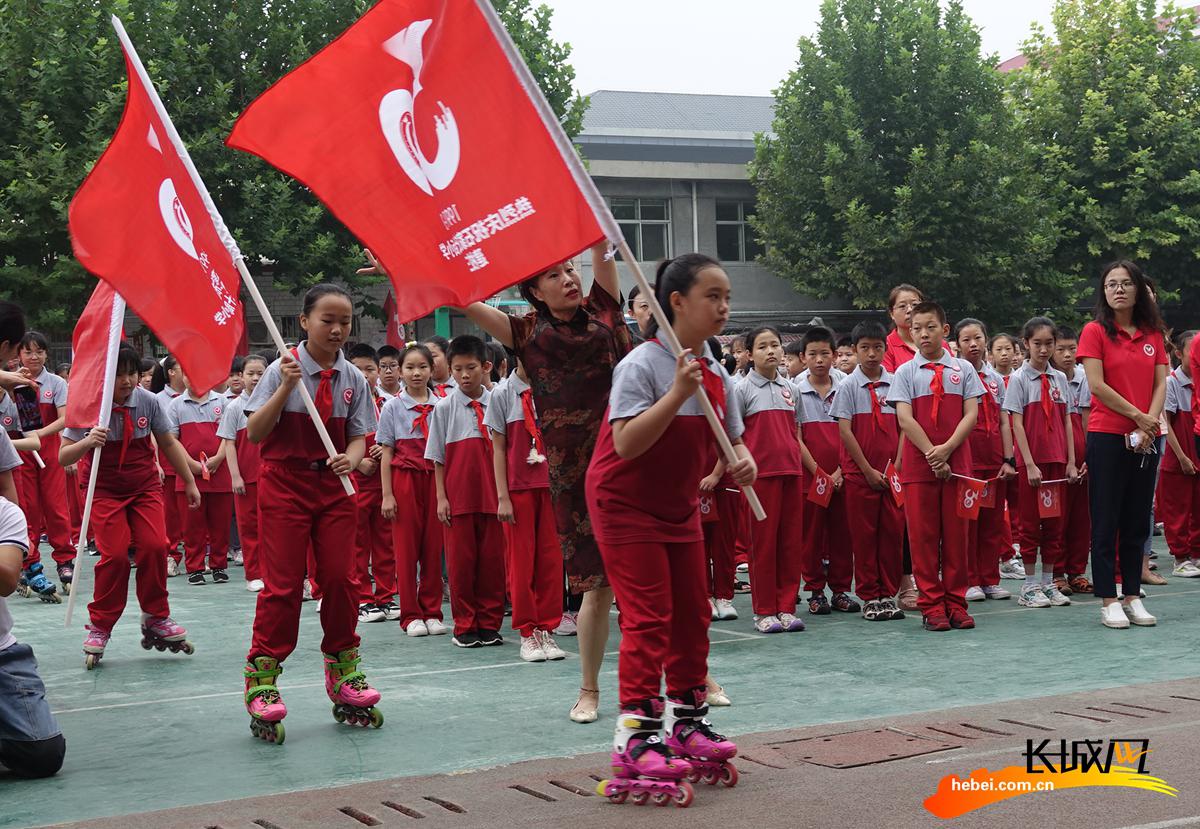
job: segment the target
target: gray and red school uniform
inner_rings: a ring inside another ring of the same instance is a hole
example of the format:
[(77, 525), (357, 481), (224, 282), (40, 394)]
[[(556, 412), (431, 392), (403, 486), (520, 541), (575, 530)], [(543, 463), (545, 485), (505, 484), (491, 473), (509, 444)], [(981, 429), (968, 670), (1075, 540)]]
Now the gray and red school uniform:
[[(259, 483), (260, 521), (260, 561), (265, 589), (258, 594), (252, 640), (246, 661), (265, 655), (282, 661), (295, 649), (309, 549), (313, 557), (313, 576), (322, 587), (322, 653), (335, 653), (357, 646), (358, 595), (353, 543), (357, 530), (357, 505), (327, 464), (328, 456), (298, 389), (293, 388), (275, 426), (260, 444), (261, 460)], [(352, 439), (374, 432), (377, 420), (371, 393), (361, 373), (339, 352), (331, 369), (323, 370), (302, 344), (293, 352), (301, 367), (301, 379), (319, 407), (329, 406), (323, 419), (336, 452), (343, 453)], [(248, 417), (266, 403), (283, 383), (278, 359), (270, 365), (244, 409)]]
[(759, 468), (755, 491), (766, 513), (766, 520), (752, 523), (752, 542), (750, 556), (750, 580), (753, 610), (757, 616), (770, 616), (782, 613), (794, 614), (801, 580), (804, 550), (805, 510), (816, 509), (815, 505), (806, 504), (802, 482), (803, 469), (797, 433), (800, 416), (799, 396), (790, 382), (778, 374), (770, 380), (752, 368), (734, 387), (734, 396), (744, 427), (743, 440)]
[(1000, 585), (999, 562), (1012, 558), (1011, 533), (1005, 514), (1009, 482), (997, 479), (1005, 458), (1001, 430), (1006, 415), (1003, 409), (1006, 387), (1004, 378), (985, 362), (977, 373), (984, 392), (980, 397), (976, 424), (969, 437), (974, 477), (988, 482), (990, 506), (981, 504), (976, 519), (968, 524), (968, 586), (982, 587)]
[[(1020, 414), (1033, 461), (1041, 471), (1044, 481), (1065, 479), (1068, 454), (1066, 427), (1067, 418), (1073, 407), (1068, 381), (1064, 374), (1050, 366), (1040, 373), (1029, 361), (1011, 373), (1002, 408), (1010, 414)], [(1019, 545), (1027, 574), (1031, 575), (1040, 549), (1044, 571), (1048, 573), (1060, 571), (1065, 559), (1064, 533), (1065, 523), (1061, 505), (1066, 492), (1066, 484), (1050, 484), (1059, 490), (1059, 517), (1042, 517), (1039, 512), (1040, 493), (1033, 492), (1028, 484), (1024, 454), (1017, 449), (1016, 454), (1018, 477), (1015, 485), (1022, 488), (1014, 541)]]
[[(965, 594), (968, 586), (967, 540), (968, 522), (957, 513), (957, 482), (953, 477), (943, 480), (938, 479), (921, 451), (907, 439), (902, 450), (901, 479), (904, 490), (904, 507), (914, 576), (919, 590), (918, 605), (923, 615), (949, 613), (948, 606), (966, 612)], [(894, 405), (903, 401), (911, 406), (913, 417), (934, 446), (941, 445), (951, 437), (964, 416), (965, 400), (981, 397), (983, 387), (973, 367), (945, 350), (937, 361), (930, 361), (919, 355), (900, 366), (895, 372), (887, 400)], [(949, 466), (953, 474), (974, 477), (969, 440), (964, 442), (949, 457)]]
[[(21, 476), (21, 506), (26, 516), (30, 537), (29, 550), (25, 560), (26, 567), (40, 561), (39, 539), (44, 529), (52, 549), (52, 557), (56, 564), (70, 564), (75, 557), (67, 499), (67, 475), (59, 462), (60, 434), (43, 436), (39, 452), (45, 467), (39, 467), (31, 452), (19, 452), (23, 465), (13, 474)], [(56, 421), (67, 404), (68, 389), (66, 381), (44, 368), (35, 381), (40, 385), (19, 388), (10, 392), (19, 411), (20, 429), (26, 433), (38, 430)], [(36, 404), (32, 398), (36, 393)]]
[[(165, 524), (168, 555), (178, 563), (182, 561), (183, 555), (178, 549), (183, 540), (184, 518), (189, 510), (185, 497), (176, 490), (176, 472), (160, 449), (156, 457), (163, 474), (162, 487), (164, 495)], [(156, 393), (162, 411), (169, 412), (172, 401), (180, 395), (168, 386)]]
[(247, 581), (261, 580), (258, 485), (261, 461), (260, 447), (249, 440), (246, 431), (247, 419), (244, 409), (251, 396), (245, 391), (228, 402), (222, 415), (217, 434), (220, 439), (233, 441), (239, 472), (244, 484), (244, 493), (234, 495), (238, 535), (243, 553), (244, 575)]
[(391, 475), (393, 493), (396, 503), (396, 515), (391, 525), (402, 629), (415, 620), (442, 619), (442, 531), (437, 516), (437, 499), (432, 463), (424, 458), (430, 418), (437, 398), (430, 394), (425, 403), (419, 403), (405, 390), (384, 404), (375, 436), (376, 443), (393, 448), (391, 467), (382, 473)]
[[(356, 470), (353, 475), (359, 512), (356, 552), (360, 604), (375, 604), (382, 605), (391, 603), (396, 595), (396, 561), (393, 549), (392, 522), (382, 517), (382, 472), (377, 468), (374, 474), (366, 475)], [(372, 400), (378, 414), (386, 401), (371, 389)], [(366, 436), (366, 451), (376, 444), (375, 431)]]
[[(1076, 484), (1067, 487), (1063, 503), (1066, 532), (1064, 538), (1064, 557), (1061, 571), (1056, 569), (1056, 576), (1073, 577), (1083, 575), (1087, 569), (1091, 546), (1091, 522), (1089, 502), (1089, 476), (1084, 474)], [(1077, 467), (1082, 467), (1086, 458), (1086, 431), (1083, 421), (1083, 410), (1090, 410), (1092, 403), (1091, 393), (1083, 366), (1077, 365), (1068, 383), (1072, 406), (1071, 411), (1072, 433)], [(1183, 434), (1180, 440), (1195, 448), (1189, 434)]]
[[(896, 596), (902, 571), (904, 517), (889, 488), (874, 490), (842, 442), (840, 463), (845, 481), (844, 489), (848, 512), (854, 514), (849, 523), (856, 593), (864, 601), (876, 601)], [(849, 421), (852, 433), (870, 467), (882, 473), (895, 460), (899, 443), (899, 432), (894, 408), (887, 399), (894, 375), (882, 368), (878, 380), (872, 380), (857, 366), (838, 387), (830, 413), (836, 421)]]
[[(1200, 474), (1187, 475), (1183, 473), (1176, 454), (1168, 448), (1162, 458), (1155, 513), (1164, 525), (1164, 533), (1171, 553), (1178, 560), (1200, 557)], [(1168, 375), (1164, 410), (1171, 430), (1176, 436), (1185, 454), (1199, 470), (1200, 463), (1193, 438), (1195, 421), (1192, 409), (1194, 389), (1192, 379), (1179, 367)]]
[(504, 537), (498, 520), (491, 441), (484, 422), (492, 392), (484, 388), (478, 399), (469, 398), (455, 386), (435, 406), (430, 418), (424, 458), (444, 467), (445, 492), (451, 509), (451, 522), (443, 530), (455, 636), (471, 631), (499, 631), (503, 621), (506, 580), (504, 566)]
[[(845, 488), (834, 492), (826, 507), (810, 502), (804, 504), (804, 548), (802, 568), (806, 591), (822, 592), (827, 585), (836, 593), (849, 593), (853, 584), (854, 566)], [(824, 396), (818, 393), (807, 375), (795, 383), (794, 389), (798, 394), (802, 437), (820, 472), (830, 475), (841, 465), (842, 444), (838, 424), (831, 412), (838, 386), (835, 381)], [(815, 478), (805, 470), (802, 480), (802, 490), (806, 497)]]
[[(115, 405), (107, 425), (108, 434), (100, 455), (90, 521), (94, 528), (99, 559), (95, 566), (93, 600), (88, 606), (92, 625), (110, 633), (124, 611), (127, 602), (130, 571), (129, 551), (134, 549), (136, 569), (136, 592), (141, 611), (157, 619), (170, 616), (166, 583), (166, 558), (161, 554), (167, 542), (164, 532), (164, 496), (158, 476), (152, 435), (164, 435), (172, 431), (172, 423), (157, 397), (141, 387), (135, 387), (124, 405)], [(88, 480), (95, 450), (90, 450), (78, 461), (81, 480)], [(62, 434), (74, 443), (84, 440), (90, 430), (70, 427)]]
[(552, 502), (550, 498), (547, 458), (531, 387), (514, 373), (493, 388), (484, 423), (493, 433), (505, 435), (508, 488), (515, 522), (501, 524), (505, 542), (507, 584), (512, 607), (512, 628), (527, 638), (536, 630), (551, 632), (560, 624), (562, 616), (563, 557), (558, 538)]
[[(0, 398), (0, 430), (6, 433), (10, 440), (17, 440), (24, 437), (17, 408), (11, 393), (5, 391)], [(8, 446), (16, 461), (12, 468), (12, 479), (17, 492), (18, 502), (16, 506), (20, 507), (22, 498), (21, 493), (21, 483), (22, 477), (19, 471), (22, 464), (21, 460), (15, 449)], [(23, 550), (28, 550), (28, 538), (21, 545)]]
[[(202, 496), (201, 508), (187, 511), (184, 517), (185, 566), (188, 573), (204, 572), (206, 544), (208, 548), (208, 563), (212, 570), (226, 570), (229, 546), (229, 530), (233, 517), (233, 499), (231, 479), (228, 466), (223, 463), (206, 480), (203, 475), (196, 476), (196, 484)], [(224, 395), (211, 390), (202, 400), (194, 400), (190, 393), (185, 393), (174, 399), (168, 411), (172, 433), (178, 438), (188, 456), (202, 464), (220, 450), (220, 439), (217, 430), (227, 402)], [(177, 477), (175, 481), (177, 498), (184, 493), (184, 481)]]
[[(620, 703), (624, 708), (659, 698), (664, 672), (668, 694), (674, 696), (705, 685), (711, 613), (707, 599), (704, 537), (700, 522), (698, 482), (712, 470), (705, 468), (715, 439), (694, 395), (684, 403), (658, 441), (638, 458), (622, 459), (615, 451), (611, 422), (635, 417), (653, 406), (673, 386), (677, 359), (660, 343), (653, 339), (634, 348), (614, 369), (609, 405), (587, 473), (586, 494), (589, 513), (609, 581), (617, 597), (622, 635), (619, 665)], [(705, 346), (703, 353), (705, 388), (731, 440), (741, 438), (743, 426), (731, 379)]]

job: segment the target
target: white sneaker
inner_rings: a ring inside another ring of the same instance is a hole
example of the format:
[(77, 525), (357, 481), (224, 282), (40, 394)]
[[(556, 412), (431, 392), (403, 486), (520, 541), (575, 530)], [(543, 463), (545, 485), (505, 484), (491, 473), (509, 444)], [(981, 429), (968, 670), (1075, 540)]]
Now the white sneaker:
[(401, 616), (401, 611), (399, 607), (395, 602), (390, 601), (384, 604), (378, 606), (386, 621), (398, 621)]
[(1049, 601), (1051, 606), (1066, 606), (1071, 604), (1071, 599), (1061, 592), (1056, 585), (1052, 584), (1042, 585), (1042, 592)]
[(246, 589), (250, 592), (256, 593), (261, 591), (266, 587), (262, 579), (254, 579), (246, 583)]
[(997, 585), (988, 585), (981, 588), (984, 594), (986, 599), (1001, 600), (1005, 600), (1010, 599), (1012, 594), (1007, 590)]
[(1140, 598), (1134, 598), (1129, 601), (1125, 608), (1129, 620), (1132, 624), (1142, 626), (1155, 626), (1157, 619), (1146, 610)]
[(543, 662), (547, 660), (547, 655), (541, 646), (539, 638), (536, 635), (528, 637), (521, 636), (520, 657), (524, 662)]
[(965, 600), (969, 602), (980, 601), (984, 601), (987, 597), (983, 589), (977, 586), (973, 586), (968, 588), (965, 594)]
[(360, 623), (365, 622), (379, 622), (384, 621), (385, 617), (384, 611), (376, 605), (372, 604), (360, 604), (358, 614), (358, 620)]
[(1024, 579), (1026, 575), (1025, 572), (1023, 562), (1020, 558), (1015, 558), (1002, 562), (999, 567), (999, 571), (1001, 579)]
[(720, 616), (715, 599), (709, 597), (708, 601), (710, 608), (710, 617), (712, 621), (720, 620)]
[(563, 660), (568, 654), (558, 646), (549, 631), (535, 631), (534, 635), (539, 641), (541, 647), (547, 659), (554, 661)]
[(776, 614), (780, 624), (782, 625), (784, 632), (795, 632), (804, 631), (806, 627), (804, 621), (793, 614), (785, 612)]
[(715, 602), (719, 620), (734, 620), (738, 619), (738, 613), (731, 600), (717, 598)]
[(316, 610), (319, 614), (322, 610), (323, 598), (316, 600)]
[(749, 567), (748, 563), (744, 562), (739, 564), (735, 568), (737, 573), (749, 573)]
[(310, 601), (313, 599), (313, 595), (311, 581), (307, 578), (303, 580), (302, 595), (302, 601)]
[(406, 635), (410, 637), (421, 637), (429, 635), (430, 631), (424, 621), (418, 619), (409, 623), (405, 629)]
[(435, 619), (426, 619), (424, 623), (429, 635), (444, 635), (447, 633), (447, 629), (441, 620)]
[(180, 570), (178, 562), (175, 559), (168, 556), (167, 563), (167, 569), (166, 573), (167, 577), (175, 577), (180, 575)]
[(1042, 589), (1041, 585), (1024, 586), (1018, 599), (1018, 604), (1025, 607), (1043, 608), (1051, 606), (1051, 602)]
[(1200, 577), (1200, 568), (1193, 559), (1185, 559), (1183, 560), (1177, 560), (1172, 572), (1172, 576), (1177, 577), (1191, 578)]
[(554, 631), (554, 635), (567, 636), (577, 636), (577, 613), (568, 611), (563, 613), (561, 621)]
[(231, 566), (244, 566), (244, 560), (243, 551), (240, 547), (229, 552), (228, 563)]
[(1105, 627), (1116, 629), (1124, 629), (1130, 627), (1130, 622), (1124, 611), (1120, 602), (1115, 602), (1102, 608), (1101, 621)]
[(777, 615), (767, 615), (765, 616), (756, 616), (754, 620), (754, 626), (757, 631), (765, 634), (784, 632), (784, 627)]

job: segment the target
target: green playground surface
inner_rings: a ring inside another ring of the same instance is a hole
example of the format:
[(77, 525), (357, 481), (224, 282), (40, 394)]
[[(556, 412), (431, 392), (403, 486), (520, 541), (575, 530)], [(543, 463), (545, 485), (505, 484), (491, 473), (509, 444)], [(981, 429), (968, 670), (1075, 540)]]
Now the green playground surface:
[[(11, 597), (17, 638), (34, 646), (53, 709), (67, 739), (67, 760), (59, 776), (35, 782), (0, 775), (0, 828), (41, 825), (383, 779), (484, 768), (529, 759), (604, 751), (611, 739), (616, 698), (616, 616), (602, 683), (601, 719), (594, 725), (574, 725), (566, 716), (580, 685), (574, 638), (558, 638), (571, 656), (558, 663), (523, 664), (517, 656), (516, 636), (506, 631), (506, 646), (462, 651), (448, 637), (408, 638), (395, 623), (360, 624), (364, 671), (383, 694), (384, 728), (363, 730), (335, 723), (324, 691), (315, 602), (303, 605), (299, 644), (279, 682), (289, 708), (286, 743), (279, 747), (251, 738), (242, 701), (241, 674), (255, 603), (234, 567), (230, 584), (190, 587), (180, 578), (170, 580), (173, 617), (187, 627), (197, 652), (192, 656), (142, 650), (134, 595), (99, 668), (88, 673), (80, 650), (86, 613), (81, 603), (71, 630), (63, 628), (64, 606)], [(734, 600), (742, 619), (712, 625), (711, 672), (732, 697), (733, 707), (714, 710), (710, 718), (729, 735), (1044, 696), (1195, 676), (1195, 643), (1200, 637), (1200, 580), (1171, 579), (1168, 586), (1148, 588), (1148, 608), (1160, 619), (1158, 628), (1109, 631), (1099, 624), (1098, 601), (1089, 596), (1065, 608), (1025, 609), (1012, 600), (972, 605), (980, 626), (971, 632), (924, 633), (916, 613), (901, 621), (870, 624), (856, 615), (808, 616), (807, 632), (764, 636), (752, 632), (748, 595)], [(1170, 564), (1161, 538), (1154, 539), (1168, 573)]]

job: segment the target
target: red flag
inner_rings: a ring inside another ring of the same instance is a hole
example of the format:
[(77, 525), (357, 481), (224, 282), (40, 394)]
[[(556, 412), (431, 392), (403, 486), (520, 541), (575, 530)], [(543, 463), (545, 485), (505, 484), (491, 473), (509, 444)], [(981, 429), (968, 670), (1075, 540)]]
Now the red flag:
[(956, 512), (959, 517), (969, 520), (977, 520), (982, 502), (982, 493), (985, 486), (984, 482), (965, 478), (958, 478), (956, 505)]
[(471, 0), (381, 0), (335, 41), (270, 88), (242, 113), (226, 144), (255, 154), (308, 186), (381, 262), (393, 281), (399, 318), (412, 321), (441, 305), (461, 306), (486, 298), (593, 245), (605, 236), (565, 159), (556, 124), (549, 128), (515, 70), (486, 13)]
[(194, 388), (201, 392), (225, 380), (243, 328), (238, 273), (187, 167), (172, 141), (173, 133), (156, 108), (157, 95), (143, 78), (136, 55), (124, 48), (129, 87), (123, 117), (110, 144), (76, 194), (69, 208), (69, 227), (75, 255), (87, 269), (111, 285), (180, 362)]
[(829, 475), (819, 468), (816, 475), (813, 478), (808, 495), (808, 500), (816, 504), (822, 508), (827, 508), (832, 498), (834, 490), (833, 482)]
[(383, 306), (386, 323), (386, 344), (403, 351), (406, 342), (404, 325), (399, 316), (397, 307), (393, 293), (390, 290)]
[(884, 472), (886, 478), (889, 486), (889, 490), (897, 508), (903, 508), (904, 502), (904, 496), (899, 474), (895, 468), (893, 460), (889, 460)]
[(991, 509), (995, 508), (996, 502), (996, 487), (997, 481), (993, 480), (985, 483), (980, 495), (980, 504), (982, 509)]
[(1044, 484), (1036, 489), (1036, 493), (1039, 517), (1046, 519), (1061, 518), (1062, 514), (1061, 484), (1055, 483), (1053, 484)]
[(89, 429), (99, 424), (104, 381), (111, 335), (123, 339), (123, 330), (119, 327), (113, 331), (113, 311), (117, 296), (111, 285), (103, 281), (99, 281), (77, 322), (72, 339), (73, 360), (71, 367), (70, 392), (66, 409), (66, 427)]

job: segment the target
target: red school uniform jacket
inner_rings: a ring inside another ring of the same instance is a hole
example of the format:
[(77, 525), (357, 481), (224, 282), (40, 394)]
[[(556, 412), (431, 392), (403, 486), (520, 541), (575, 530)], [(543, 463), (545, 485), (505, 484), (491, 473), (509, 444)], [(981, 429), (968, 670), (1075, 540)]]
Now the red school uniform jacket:
[(251, 396), (245, 392), (227, 403), (218, 426), (217, 435), (221, 439), (234, 441), (239, 472), (245, 485), (254, 484), (258, 482), (261, 459), (260, 446), (250, 441), (246, 433), (247, 418), (244, 409)]
[[(1164, 411), (1167, 415), (1170, 427), (1175, 434), (1185, 454), (1193, 463), (1200, 467), (1200, 460), (1197, 455), (1194, 437), (1195, 420), (1192, 409), (1193, 403), (1193, 383), (1180, 366), (1168, 375)], [(1174, 452), (1164, 451), (1160, 470), (1165, 473), (1181, 473), (1179, 461)]]
[(769, 477), (802, 474), (802, 465), (797, 434), (800, 412), (799, 396), (790, 382), (778, 374), (774, 379), (768, 379), (753, 369), (735, 383), (733, 396), (744, 424), (743, 440), (757, 464), (759, 477)]
[[(639, 542), (680, 543), (703, 541), (699, 510), (699, 481), (711, 471), (711, 448), (716, 442), (695, 396), (685, 402), (657, 442), (638, 458), (625, 460), (615, 452), (611, 422), (632, 418), (648, 409), (666, 394), (674, 383), (676, 359), (666, 347), (653, 339), (633, 349), (614, 369), (609, 405), (586, 476), (586, 498), (595, 535), (600, 543), (618, 544)], [(730, 377), (706, 348), (701, 358), (705, 360), (709, 394), (731, 440), (742, 437), (743, 426)]]
[(802, 436), (805, 444), (820, 469), (827, 473), (831, 473), (840, 466), (842, 446), (838, 424), (831, 413), (838, 387), (835, 380), (824, 399), (810, 382), (811, 378), (805, 374), (794, 386), (798, 393)]
[[(124, 499), (141, 493), (159, 490), (160, 484), (155, 463), (155, 449), (151, 440), (151, 434), (161, 434), (172, 431), (172, 422), (157, 396), (140, 387), (135, 387), (124, 405), (114, 406), (108, 425), (109, 432), (101, 453), (96, 485), (96, 497)], [(94, 451), (88, 451), (79, 462), (79, 476), (81, 481), (88, 479)], [(67, 428), (62, 435), (74, 442), (82, 441), (90, 430), (79, 428)]]
[[(973, 367), (943, 350), (941, 358), (931, 362), (920, 356), (902, 365), (895, 373), (887, 400), (894, 405), (903, 401), (911, 405), (914, 418), (934, 445), (940, 445), (950, 438), (962, 419), (965, 399), (981, 397), (983, 387)], [(924, 456), (911, 441), (905, 441), (902, 457), (901, 482), (906, 483), (933, 482), (937, 479)], [(950, 457), (950, 466), (953, 473), (972, 477), (973, 466), (969, 441), (965, 441)], [(941, 377), (940, 395), (935, 387), (939, 373)]]
[(478, 399), (471, 400), (458, 387), (454, 387), (436, 404), (429, 421), (429, 429), (424, 458), (444, 466), (445, 488), (452, 515), (484, 513), (494, 516), (498, 508), (494, 479), (491, 439), (484, 425), (485, 414), (493, 393), (485, 388)]
[[(169, 412), (171, 431), (179, 440), (190, 457), (202, 463), (203, 457), (212, 458), (220, 448), (220, 439), (216, 433), (227, 402), (224, 395), (211, 391), (202, 401), (195, 401), (189, 393), (183, 394), (173, 400)], [(200, 475), (195, 476), (198, 489), (202, 492), (228, 493), (232, 491), (231, 478), (227, 464), (222, 464), (207, 481)], [(182, 479), (176, 477), (176, 491), (183, 491), (185, 487)]]
[[(1001, 427), (1005, 414), (1003, 408), (1007, 387), (1006, 379), (987, 363), (983, 363), (977, 374), (984, 392), (980, 397), (977, 421), (969, 437), (973, 468), (977, 476), (989, 479), (995, 476), (1004, 460)], [(968, 363), (967, 370), (973, 370)]]
[[(857, 367), (838, 387), (830, 412), (835, 421), (848, 420), (851, 424), (851, 430), (871, 467), (881, 472), (894, 460), (899, 442), (899, 432), (894, 406), (886, 399), (893, 380), (893, 374), (882, 368), (878, 381), (872, 381)], [(840, 451), (840, 463), (844, 477), (863, 480), (862, 471), (851, 457), (843, 442)]]
[(393, 447), (392, 468), (420, 472), (432, 472), (432, 462), (424, 458), (426, 442), (429, 431), (429, 421), (437, 398), (430, 392), (426, 403), (419, 403), (405, 390), (386, 402), (380, 414), (375, 440), (378, 444)]
[(514, 373), (493, 388), (485, 416), (485, 424), (492, 432), (505, 435), (508, 484), (510, 492), (549, 488), (548, 465), (531, 387)]
[[(1007, 413), (1021, 415), (1031, 454), (1036, 464), (1065, 464), (1067, 460), (1067, 442), (1064, 422), (1069, 411), (1073, 408), (1068, 382), (1063, 373), (1049, 366), (1044, 373), (1034, 368), (1031, 363), (1027, 362), (1012, 373), (1002, 406)], [(1024, 455), (1016, 451), (1018, 467), (1025, 467)]]

